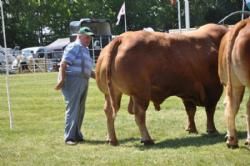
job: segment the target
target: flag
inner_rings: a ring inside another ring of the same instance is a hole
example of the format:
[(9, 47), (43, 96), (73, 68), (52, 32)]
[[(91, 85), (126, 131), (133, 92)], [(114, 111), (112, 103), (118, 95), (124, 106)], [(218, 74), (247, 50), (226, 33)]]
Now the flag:
[(116, 25), (119, 25), (120, 19), (122, 15), (125, 15), (125, 2), (124, 2), (121, 7), (119, 12), (117, 16), (117, 20)]
[(244, 0), (246, 1), (246, 5), (250, 11), (250, 0)]

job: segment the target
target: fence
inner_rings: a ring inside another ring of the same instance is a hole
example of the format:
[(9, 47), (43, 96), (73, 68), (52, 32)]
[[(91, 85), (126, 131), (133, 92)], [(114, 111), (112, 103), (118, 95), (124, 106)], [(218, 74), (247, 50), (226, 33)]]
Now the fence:
[(16, 65), (12, 65), (11, 68), (11, 73), (23, 73), (32, 72), (30, 73), (37, 72), (49, 72), (58, 71), (59, 67), (59, 60), (57, 59), (38, 58), (32, 58), (26, 63), (22, 62), (15, 66)]
[[(53, 90), (53, 86), (55, 86), (57, 78), (57, 74), (58, 73), (54, 72), (58, 70), (58, 59), (37, 58), (33, 58), (25, 63), (24, 62), (16, 64), (12, 63), (17, 61), (17, 59), (12, 60), (12, 54), (8, 54), (7, 56), (9, 60), (7, 64), (5, 59), (3, 58), (0, 65), (0, 126), (9, 124), (2, 124), (7, 121), (3, 119), (10, 118), (10, 128), (13, 128), (15, 125), (14, 121), (18, 121), (15, 116), (15, 112), (19, 111), (23, 111), (32, 110), (39, 106), (43, 101), (36, 100), (35, 96), (39, 96), (39, 98), (43, 95), (46, 99), (46, 96), (56, 95), (51, 93)], [(63, 103), (60, 97), (60, 94), (57, 94), (60, 99), (56, 101), (63, 105)], [(9, 70), (8, 74), (6, 74), (6, 70)], [(12, 111), (13, 113), (14, 116), (12, 116)]]
[[(2, 117), (7, 118), (8, 116), (11, 120), (12, 110), (13, 112), (26, 109), (30, 109), (28, 106), (40, 101), (36, 101), (33, 97), (31, 100), (30, 96), (43, 96), (54, 95), (56, 94), (51, 94), (51, 90), (56, 83), (57, 78), (57, 73), (56, 73), (59, 69), (59, 64), (63, 53), (62, 51), (44, 52), (39, 52), (36, 54), (25, 55), (20, 52), (22, 51), (13, 51), (12, 49), (8, 49), (0, 48), (0, 123)], [(93, 60), (94, 65), (98, 57), (103, 46), (102, 42), (96, 44), (97, 38), (92, 41), (90, 49), (90, 54)], [(98, 40), (109, 42), (110, 42), (111, 38), (104, 39), (99, 36)], [(13, 94), (16, 92), (17, 88), (22, 96), (18, 96), (17, 94)], [(61, 103), (63, 102), (60, 97), (56, 101)], [(36, 107), (40, 104), (37, 104), (32, 107)], [(50, 87), (46, 86), (49, 82)], [(13, 125), (10, 119), (11, 127)], [(20, 108), (21, 106), (26, 108)], [(28, 100), (30, 101), (23, 101)]]
[[(40, 84), (42, 82), (46, 82), (53, 81), (54, 85), (56, 82), (56, 78), (53, 79), (43, 80), (41, 78), (47, 79), (47, 74), (45, 78), (42, 73), (48, 72), (58, 71), (58, 66), (60, 59), (56, 58), (49, 58), (45, 56), (41, 58), (26, 57), (22, 55), (20, 51), (14, 51), (11, 49), (7, 49), (1, 48), (0, 51), (0, 123), (2, 118), (5, 118), (9, 116), (10, 120), (10, 128), (14, 127), (13, 126), (12, 109), (16, 107), (20, 106), (20, 100), (27, 99), (27, 95), (28, 96), (33, 94), (28, 93), (26, 94), (27, 90), (30, 90), (29, 87), (33, 87)], [(19, 86), (18, 92), (20, 90), (23, 95), (16, 100), (16, 93), (15, 95), (16, 86)], [(42, 86), (41, 84), (40, 88), (35, 89), (30, 92), (36, 94)], [(26, 74), (26, 73), (36, 73), (41, 73), (41, 75), (36, 75), (32, 76), (33, 74)], [(27, 77), (24, 81), (22, 77)], [(34, 85), (30, 86), (30, 84), (31, 83)], [(23, 73), (27, 75), (22, 75)], [(33, 102), (32, 100), (28, 102)], [(56, 73), (53, 75), (56, 76)], [(52, 55), (57, 53), (53, 53)]]

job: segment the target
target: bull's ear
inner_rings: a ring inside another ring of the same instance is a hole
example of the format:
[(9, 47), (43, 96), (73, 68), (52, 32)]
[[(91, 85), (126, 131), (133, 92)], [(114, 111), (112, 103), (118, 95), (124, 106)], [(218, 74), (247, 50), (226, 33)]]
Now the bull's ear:
[(176, 4), (176, 0), (170, 0), (171, 5), (175, 6)]

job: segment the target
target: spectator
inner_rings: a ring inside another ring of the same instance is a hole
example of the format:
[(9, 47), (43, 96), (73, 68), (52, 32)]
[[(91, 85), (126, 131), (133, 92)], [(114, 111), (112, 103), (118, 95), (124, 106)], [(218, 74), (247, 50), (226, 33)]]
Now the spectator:
[(60, 67), (58, 77), (58, 82), (55, 88), (57, 90), (61, 89), (63, 94), (66, 105), (65, 122), (65, 127), (64, 140), (67, 145), (75, 145), (80, 142), (84, 141), (84, 136), (81, 132), (81, 128), (85, 112), (85, 104), (87, 95), (88, 87), (88, 82), (90, 77), (95, 78), (95, 73), (93, 70), (93, 62), (90, 56), (89, 52), (88, 47), (94, 34), (89, 27), (82, 27), (78, 32), (76, 40), (68, 45), (65, 49), (63, 55), (62, 59), (60, 63)]

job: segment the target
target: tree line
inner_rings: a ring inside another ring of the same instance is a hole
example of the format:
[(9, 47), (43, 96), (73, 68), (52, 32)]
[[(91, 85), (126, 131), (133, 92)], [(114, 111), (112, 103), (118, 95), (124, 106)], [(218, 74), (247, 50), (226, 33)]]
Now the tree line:
[[(33, 46), (44, 46), (58, 38), (69, 37), (69, 23), (72, 21), (77, 21), (83, 18), (102, 18), (107, 19), (110, 21), (112, 29), (112, 34), (116, 35), (124, 32), (124, 22), (122, 17), (119, 25), (117, 27), (115, 24), (117, 20), (117, 15), (124, 0), (20, 0), (2, 0), (3, 4), (3, 9), (7, 42), (7, 46), (12, 48), (17, 45), (21, 47), (21, 48)], [(151, 27), (157, 31), (165, 31), (169, 29), (174, 29), (178, 28), (177, 5), (172, 5), (169, 0), (126, 0), (126, 10), (127, 30), (139, 30), (145, 27)], [(241, 10), (242, 4), (242, 0), (189, 0), (190, 12), (190, 23), (191, 27), (194, 27), (202, 25), (206, 23), (216, 23), (231, 12)], [(184, 29), (185, 22), (184, 1), (180, 0), (182, 26)], [(240, 20), (240, 16), (228, 20), (227, 24), (234, 24), (236, 20)], [(48, 35), (44, 32), (45, 28), (49, 29), (52, 33)], [(2, 28), (1, 30), (0, 45), (3, 46)]]

